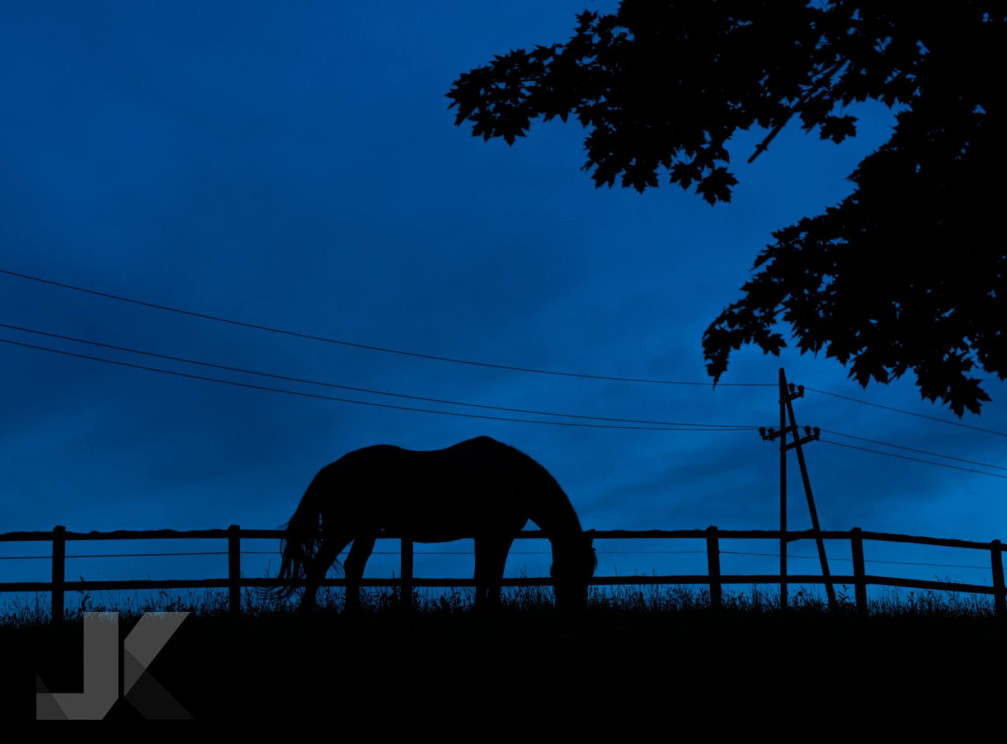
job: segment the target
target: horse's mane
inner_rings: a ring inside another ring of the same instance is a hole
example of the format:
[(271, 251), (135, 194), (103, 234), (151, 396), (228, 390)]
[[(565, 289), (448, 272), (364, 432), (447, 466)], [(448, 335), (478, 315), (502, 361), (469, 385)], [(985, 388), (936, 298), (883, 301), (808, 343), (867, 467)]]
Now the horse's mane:
[[(487, 436), (481, 436), (472, 441), (483, 442), (497, 449), (504, 456), (515, 471), (521, 474), (530, 482), (541, 481), (555, 498), (555, 502), (548, 505), (559, 511), (555, 515), (560, 516), (569, 522), (568, 527), (574, 527), (578, 533), (581, 529), (579, 520), (567, 495), (553, 475), (535, 459), (518, 449)], [(549, 528), (540, 524), (544, 532), (550, 532)]]

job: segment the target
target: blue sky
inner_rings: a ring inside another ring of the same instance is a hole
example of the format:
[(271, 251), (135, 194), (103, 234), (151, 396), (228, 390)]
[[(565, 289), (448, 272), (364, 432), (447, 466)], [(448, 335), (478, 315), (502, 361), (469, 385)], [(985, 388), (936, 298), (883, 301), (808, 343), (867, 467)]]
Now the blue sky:
[[(700, 335), (721, 309), (734, 300), (771, 232), (835, 203), (852, 190), (846, 175), (889, 135), (893, 115), (878, 104), (859, 106), (859, 136), (837, 147), (789, 126), (751, 166), (744, 162), (764, 133), (747, 131), (731, 145), (738, 185), (730, 203), (712, 207), (695, 194), (668, 185), (646, 192), (596, 188), (583, 171), (582, 130), (578, 124), (540, 124), (514, 146), (479, 140), (454, 124), (445, 94), (459, 74), (513, 48), (564, 40), (582, 9), (609, 10), (615, 2), (503, 3), (19, 3), (0, 6), (0, 268), (201, 312), (361, 343), (495, 363), (607, 375), (706, 381)], [(432, 450), (483, 433), (517, 446), (543, 463), (561, 482), (588, 528), (774, 528), (778, 523), (778, 457), (755, 433), (683, 433), (599, 430), (463, 419), (312, 400), (125, 369), (4, 345), (0, 350), (4, 403), (0, 426), (0, 531), (50, 529), (274, 527), (287, 520), (315, 471), (348, 451), (379, 442)], [(478, 403), (602, 416), (763, 425), (779, 421), (773, 388), (692, 387), (603, 382), (467, 367), (310, 342), (168, 314), (0, 275), (0, 322), (161, 353), (341, 384)], [(815, 443), (806, 452), (822, 525), (985, 540), (1007, 537), (1003, 480)], [(999, 465), (1004, 439), (811, 393), (796, 403), (799, 422)], [(922, 402), (911, 379), (863, 391), (836, 362), (786, 351), (777, 359), (748, 348), (734, 355), (724, 382), (774, 382), (781, 364), (795, 383), (954, 421), (947, 409)], [(677, 570), (670, 556), (604, 554), (602, 573)], [(985, 385), (994, 400), (964, 423), (1007, 431), (1004, 385), (992, 379)], [(468, 572), (462, 557), (417, 564), (418, 573)], [(809, 526), (797, 478), (791, 482), (791, 526)], [(900, 552), (907, 559), (985, 565), (986, 556), (943, 556)], [(911, 570), (989, 583), (988, 573), (937, 567)], [(67, 574), (112, 578), (122, 569), (91, 561)], [(58, 348), (146, 364), (129, 356), (44, 339)], [(540, 571), (540, 557), (513, 555), (508, 572)], [(747, 556), (731, 570), (770, 571), (775, 564)], [(141, 569), (155, 576), (185, 575), (187, 570), (152, 562)], [(40, 344), (38, 337), (4, 329), (2, 338)]]

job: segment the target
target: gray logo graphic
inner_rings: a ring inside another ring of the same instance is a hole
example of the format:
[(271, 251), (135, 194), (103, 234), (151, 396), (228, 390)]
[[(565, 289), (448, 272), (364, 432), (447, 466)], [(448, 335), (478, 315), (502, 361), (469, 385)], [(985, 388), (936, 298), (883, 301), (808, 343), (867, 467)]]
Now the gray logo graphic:
[[(36, 720), (71, 719), (103, 719), (119, 697), (118, 686), (119, 658), (118, 613), (86, 612), (84, 616), (84, 690), (80, 693), (51, 693), (36, 674)], [(123, 642), (123, 696), (146, 718), (169, 719), (189, 719), (190, 715), (146, 669), (187, 616), (189, 612), (153, 612), (144, 614)]]

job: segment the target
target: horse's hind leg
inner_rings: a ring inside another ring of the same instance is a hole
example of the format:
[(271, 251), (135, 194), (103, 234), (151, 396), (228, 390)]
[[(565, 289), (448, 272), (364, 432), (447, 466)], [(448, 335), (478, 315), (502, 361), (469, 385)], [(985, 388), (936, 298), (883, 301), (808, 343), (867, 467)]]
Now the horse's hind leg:
[(350, 612), (358, 611), (360, 607), (360, 584), (366, 563), (374, 547), (375, 537), (359, 537), (354, 539), (349, 553), (344, 563), (344, 567), (346, 582), (346, 610)]
[(315, 605), (316, 592), (324, 579), (329, 568), (348, 543), (349, 539), (343, 540), (324, 540), (306, 570), (306, 584), (299, 609), (306, 611), (312, 609)]

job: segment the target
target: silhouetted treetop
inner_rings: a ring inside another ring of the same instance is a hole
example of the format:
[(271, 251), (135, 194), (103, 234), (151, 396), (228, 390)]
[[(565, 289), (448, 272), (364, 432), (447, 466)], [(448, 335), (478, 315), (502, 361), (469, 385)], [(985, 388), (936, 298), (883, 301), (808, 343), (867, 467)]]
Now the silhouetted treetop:
[(851, 176), (856, 191), (836, 206), (772, 234), (776, 241), (760, 252), (742, 298), (725, 309), (703, 335), (704, 354), (715, 382), (725, 372), (731, 350), (751, 342), (776, 355), (786, 342), (774, 328), (780, 319), (790, 324), (799, 349), (837, 358), (862, 385), (892, 380), (913, 369), (923, 397), (946, 402), (959, 416), (990, 399), (970, 372), (977, 368), (1007, 378), (1004, 289), (1007, 250), (997, 228), (1004, 167), (1003, 87), (996, 72), (1007, 48), (1007, 5), (963, 0), (922, 4), (891, 0), (810, 2), (788, 0), (623, 0), (615, 14), (580, 13), (573, 37), (566, 43), (513, 51), (459, 77), (448, 95), (457, 111), (456, 123), (472, 122), (474, 136), (501, 137), (509, 143), (526, 134), (533, 120), (575, 117), (587, 128), (585, 168), (599, 186), (657, 187), (660, 172), (684, 188), (693, 187), (707, 202), (729, 201), (734, 179), (725, 144), (736, 131), (759, 125), (769, 131), (748, 160), (756, 158), (795, 115), (803, 127), (837, 143), (856, 133), (856, 119), (842, 107), (871, 98), (901, 108), (891, 139), (860, 163)]

